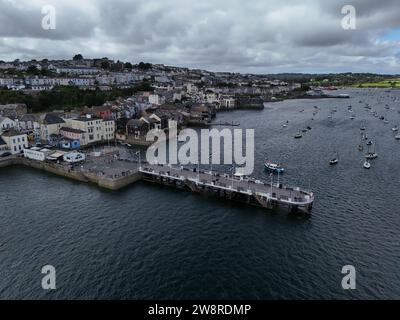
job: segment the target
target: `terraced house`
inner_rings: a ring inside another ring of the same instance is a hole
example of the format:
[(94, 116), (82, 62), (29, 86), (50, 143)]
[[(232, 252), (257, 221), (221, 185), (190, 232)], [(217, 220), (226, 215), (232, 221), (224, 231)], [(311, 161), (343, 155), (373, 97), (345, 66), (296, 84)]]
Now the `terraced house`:
[(84, 146), (90, 144), (108, 141), (115, 139), (115, 120), (104, 120), (98, 117), (94, 117), (90, 115), (86, 115), (78, 118), (72, 119), (67, 119), (67, 123), (66, 127), (82, 131), (81, 145)]

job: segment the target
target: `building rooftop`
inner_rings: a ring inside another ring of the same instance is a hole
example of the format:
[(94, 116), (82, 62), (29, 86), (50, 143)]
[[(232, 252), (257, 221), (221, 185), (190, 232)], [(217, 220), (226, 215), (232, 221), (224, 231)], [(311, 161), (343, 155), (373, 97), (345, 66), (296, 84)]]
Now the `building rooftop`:
[(25, 135), (20, 132), (12, 128), (12, 129), (7, 130), (3, 132), (2, 136), (5, 137), (9, 137), (18, 136)]
[(72, 120), (84, 122), (88, 122), (96, 120), (102, 120), (102, 118), (98, 117), (90, 116), (92, 117), (85, 117), (83, 116), (79, 117)]
[(46, 114), (43, 120), (43, 123), (51, 125), (52, 124), (56, 124), (65, 123), (65, 122), (62, 118), (55, 114), (47, 113), (49, 114)]
[(75, 129), (67, 127), (63, 127), (60, 129), (60, 133), (62, 131), (67, 132), (81, 134), (85, 133), (84, 131), (77, 129)]

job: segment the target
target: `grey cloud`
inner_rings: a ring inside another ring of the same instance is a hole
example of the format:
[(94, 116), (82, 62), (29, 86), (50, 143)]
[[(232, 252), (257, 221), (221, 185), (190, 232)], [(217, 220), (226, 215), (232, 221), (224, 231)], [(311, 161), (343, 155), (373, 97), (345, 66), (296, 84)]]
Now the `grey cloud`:
[[(14, 1), (0, 0), (0, 38), (7, 41), (0, 41), (0, 59), (14, 59), (22, 56), (35, 58), (52, 57), (69, 57), (78, 52), (91, 57), (108, 56), (112, 58), (137, 62), (143, 60), (158, 63), (222, 70), (263, 73), (268, 72), (297, 71), (354, 70), (377, 71), (398, 73), (393, 62), (399, 63), (397, 42), (381, 42), (381, 37), (387, 32), (400, 27), (397, 1), (388, 0), (380, 3), (372, 0), (333, 1), (317, 0), (289, 0), (284, 2), (276, 0), (256, 0), (245, 2), (237, 0), (208, 0), (198, 1), (176, 0), (84, 0), (64, 0), (52, 1), (57, 8), (57, 30), (45, 33), (40, 27), (41, 14), (38, 0), (20, 0), (25, 4), (17, 6)], [(346, 4), (353, 4), (357, 10), (357, 30), (349, 31), (341, 29), (341, 7)], [(23, 40), (29, 44), (24, 50), (19, 43)]]

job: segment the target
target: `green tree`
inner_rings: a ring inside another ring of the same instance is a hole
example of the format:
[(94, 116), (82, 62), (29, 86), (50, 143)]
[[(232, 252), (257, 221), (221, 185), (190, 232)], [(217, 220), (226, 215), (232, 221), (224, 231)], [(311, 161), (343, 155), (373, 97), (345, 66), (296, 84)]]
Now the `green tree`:
[(82, 54), (76, 54), (73, 58), (74, 61), (79, 61), (83, 60), (83, 58)]

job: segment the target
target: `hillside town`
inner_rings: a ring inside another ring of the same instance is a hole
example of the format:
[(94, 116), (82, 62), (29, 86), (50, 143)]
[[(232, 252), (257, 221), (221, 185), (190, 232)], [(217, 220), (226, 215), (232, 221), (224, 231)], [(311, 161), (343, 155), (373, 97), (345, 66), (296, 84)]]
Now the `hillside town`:
[(118, 141), (126, 145), (150, 145), (145, 136), (152, 129), (168, 131), (172, 123), (178, 125), (178, 130), (190, 126), (209, 126), (218, 111), (243, 108), (262, 109), (264, 101), (272, 101), (279, 96), (285, 96), (301, 88), (301, 83), (290, 83), (279, 80), (272, 80), (265, 76), (247, 74), (217, 73), (207, 71), (142, 63), (137, 65), (104, 59), (86, 59), (77, 54), (72, 60), (56, 60), (0, 62), (0, 89), (2, 93), (17, 92), (29, 97), (63, 88), (74, 88), (82, 92), (100, 91), (105, 92), (117, 89), (131, 88), (146, 83), (149, 90), (135, 91), (132, 95), (118, 97), (112, 101), (106, 101), (100, 105), (86, 105), (72, 109), (68, 104), (61, 110), (50, 110), (38, 113), (29, 105), (20, 101), (0, 105), (0, 156), (19, 154), (29, 147), (45, 146), (67, 150), (76, 150), (100, 144), (105, 144)]

